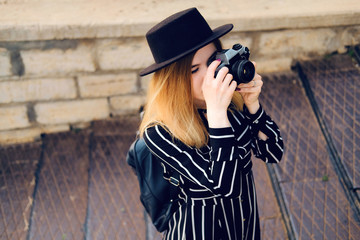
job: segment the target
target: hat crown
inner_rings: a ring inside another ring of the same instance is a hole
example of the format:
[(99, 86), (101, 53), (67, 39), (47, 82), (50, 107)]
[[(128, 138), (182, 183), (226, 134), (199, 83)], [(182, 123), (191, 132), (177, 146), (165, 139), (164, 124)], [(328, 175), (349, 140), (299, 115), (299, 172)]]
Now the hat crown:
[(146, 35), (147, 40), (153, 56), (156, 63), (160, 63), (166, 61), (192, 49), (213, 34), (213, 32), (205, 20), (196, 8), (191, 8), (177, 13), (165, 19), (150, 29)]
[(146, 35), (147, 41), (155, 61), (155, 63), (140, 71), (140, 77), (156, 71), (171, 64), (176, 61), (194, 52), (229, 32), (233, 28), (233, 24), (227, 24), (212, 30), (206, 21), (196, 8), (191, 8), (172, 15), (159, 23), (149, 30)]

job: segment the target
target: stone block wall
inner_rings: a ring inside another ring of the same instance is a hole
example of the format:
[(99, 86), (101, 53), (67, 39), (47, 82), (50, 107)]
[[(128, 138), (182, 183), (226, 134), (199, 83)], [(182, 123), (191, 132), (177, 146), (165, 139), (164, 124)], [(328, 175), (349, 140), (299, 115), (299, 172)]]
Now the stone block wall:
[(41, 133), (46, 133), (70, 130), (71, 127), (75, 128), (84, 126), (93, 120), (108, 118), (112, 116), (135, 113), (140, 105), (144, 103), (144, 89), (147, 83), (147, 78), (142, 79), (138, 78), (138, 71), (152, 62), (144, 38), (136, 38), (132, 39), (100, 39), (84, 40), (80, 39), (20, 42), (0, 42), (0, 143), (9, 143), (29, 141), (39, 138)]
[[(78, 39), (0, 42), (0, 144), (29, 141), (39, 138), (41, 133), (48, 133), (62, 131), (85, 126), (94, 120), (136, 113), (140, 105), (145, 102), (145, 94), (148, 82), (151, 76), (140, 78), (138, 72), (153, 62), (151, 54), (143, 37), (130, 37)], [(345, 46), (360, 44), (360, 26), (356, 25), (334, 27), (240, 32), (234, 31), (222, 38), (224, 47), (229, 48), (235, 43), (240, 43), (249, 47), (251, 51), (251, 59), (257, 62), (258, 72), (263, 73), (278, 71), (289, 71), (293, 60), (322, 56), (337, 51), (344, 52)]]

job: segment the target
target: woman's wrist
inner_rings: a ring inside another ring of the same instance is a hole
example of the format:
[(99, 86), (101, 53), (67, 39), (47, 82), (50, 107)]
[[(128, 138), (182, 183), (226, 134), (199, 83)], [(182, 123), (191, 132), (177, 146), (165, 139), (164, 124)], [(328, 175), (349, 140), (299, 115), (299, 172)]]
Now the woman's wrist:
[(247, 108), (249, 113), (251, 114), (255, 114), (259, 109), (260, 108), (260, 104), (258, 100), (256, 101), (255, 102), (251, 104), (246, 104), (245, 102), (245, 104)]
[(231, 126), (227, 116), (227, 111), (214, 111), (210, 109), (207, 109), (207, 120), (210, 128), (222, 128), (229, 127)]

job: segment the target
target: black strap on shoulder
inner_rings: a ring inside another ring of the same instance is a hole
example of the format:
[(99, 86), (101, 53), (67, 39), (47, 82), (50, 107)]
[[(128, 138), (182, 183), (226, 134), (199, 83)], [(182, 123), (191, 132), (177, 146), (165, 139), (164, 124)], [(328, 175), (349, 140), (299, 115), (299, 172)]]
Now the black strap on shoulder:
[[(171, 184), (177, 187), (180, 185), (179, 176), (179, 175), (175, 170), (171, 170), (169, 171), (161, 161), (153, 153), (152, 157), (154, 157), (158, 159), (160, 163), (164, 170), (163, 173), (163, 177)], [(135, 156), (138, 154), (144, 155), (147, 154), (152, 154), (149, 148), (147, 147), (143, 138), (138, 138), (135, 143), (134, 150), (135, 148)], [(135, 162), (137, 162), (134, 164), (138, 164), (138, 163), (137, 159)]]

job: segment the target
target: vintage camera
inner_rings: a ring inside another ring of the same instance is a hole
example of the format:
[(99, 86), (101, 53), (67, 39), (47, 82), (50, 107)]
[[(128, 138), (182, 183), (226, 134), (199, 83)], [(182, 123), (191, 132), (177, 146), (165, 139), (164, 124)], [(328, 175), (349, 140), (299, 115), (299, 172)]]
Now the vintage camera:
[(233, 80), (235, 80), (239, 86), (240, 83), (246, 83), (250, 82), (253, 78), (255, 73), (255, 68), (252, 62), (249, 61), (250, 52), (248, 48), (243, 46), (239, 44), (235, 44), (231, 49), (227, 49), (220, 51), (216, 52), (210, 57), (208, 61), (209, 66), (214, 60), (218, 59), (222, 60), (220, 64), (217, 68), (215, 72), (215, 77), (220, 69), (223, 67), (228, 67), (229, 71), (233, 76)]

